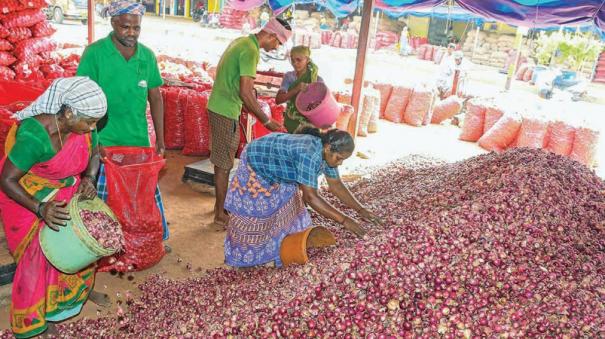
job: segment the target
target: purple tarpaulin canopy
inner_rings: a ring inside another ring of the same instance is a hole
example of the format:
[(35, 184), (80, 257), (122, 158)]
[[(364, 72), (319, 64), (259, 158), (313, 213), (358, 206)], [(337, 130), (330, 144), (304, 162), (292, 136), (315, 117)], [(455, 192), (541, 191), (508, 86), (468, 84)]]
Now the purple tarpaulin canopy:
[[(457, 5), (477, 15), (514, 25), (539, 28), (560, 25), (584, 24), (588, 22), (595, 23), (601, 30), (605, 31), (605, 0), (454, 0)], [(375, 0), (375, 7), (392, 12), (399, 12), (433, 7), (444, 4), (447, 0)], [(357, 9), (360, 0), (315, 0), (315, 2), (330, 9), (338, 18), (350, 14)], [(229, 4), (234, 4), (238, 7), (251, 9), (260, 5), (265, 0), (229, 0)], [(297, 2), (297, 0), (267, 0), (274, 11), (279, 11)]]

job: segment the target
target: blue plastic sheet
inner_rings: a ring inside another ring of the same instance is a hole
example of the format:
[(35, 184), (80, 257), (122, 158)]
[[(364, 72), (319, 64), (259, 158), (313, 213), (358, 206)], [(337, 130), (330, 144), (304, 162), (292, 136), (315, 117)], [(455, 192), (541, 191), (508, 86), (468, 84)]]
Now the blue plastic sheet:
[[(456, 4), (475, 15), (488, 19), (504, 22), (512, 25), (523, 26), (531, 28), (543, 28), (561, 25), (579, 25), (593, 23), (605, 32), (605, 0), (488, 0), (455, 0)], [(446, 0), (375, 0), (376, 8), (387, 11), (393, 15), (406, 11), (431, 8), (444, 4)], [(314, 0), (318, 4), (327, 8), (339, 18), (350, 14), (356, 10), (359, 5), (359, 0)], [(291, 5), (297, 1), (294, 0), (268, 0), (272, 10), (279, 10)]]

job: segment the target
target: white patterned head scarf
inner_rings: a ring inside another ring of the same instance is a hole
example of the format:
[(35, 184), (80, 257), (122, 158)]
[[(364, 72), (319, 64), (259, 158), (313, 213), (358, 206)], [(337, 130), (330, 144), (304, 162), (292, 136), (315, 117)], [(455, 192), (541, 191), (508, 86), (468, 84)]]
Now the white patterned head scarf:
[(26, 108), (13, 115), (17, 120), (22, 120), (42, 114), (57, 114), (63, 105), (67, 105), (75, 116), (84, 116), (92, 118), (101, 118), (106, 114), (107, 108), (107, 100), (101, 88), (93, 81), (86, 77), (57, 78), (50, 86), (40, 97)]

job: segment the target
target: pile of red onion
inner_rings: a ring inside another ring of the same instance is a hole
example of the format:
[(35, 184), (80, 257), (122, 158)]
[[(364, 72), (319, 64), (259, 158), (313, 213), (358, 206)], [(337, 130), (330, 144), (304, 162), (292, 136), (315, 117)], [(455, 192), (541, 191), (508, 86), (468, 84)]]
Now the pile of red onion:
[(310, 264), (279, 269), (262, 268), (248, 270), (216, 269), (180, 282), (157, 275), (140, 285), (141, 298), (122, 301), (127, 308), (114, 317), (80, 321), (59, 327), (63, 336), (92, 336), (177, 337), (181, 338), (238, 336), (275, 337), (459, 338), (498, 337), (597, 337), (605, 331), (605, 183), (579, 163), (538, 150), (514, 149), (501, 154), (492, 153), (454, 164), (428, 164), (413, 160), (411, 168), (405, 161), (377, 170), (372, 176), (355, 184), (352, 191), (385, 219), (385, 226), (372, 228), (366, 237), (360, 241), (322, 217), (314, 216), (315, 225), (330, 225), (338, 238), (338, 247), (310, 251)]
[(120, 224), (109, 215), (107, 213), (100, 211), (93, 211), (82, 209), (79, 213), (84, 224), (89, 233), (103, 248), (115, 250), (116, 252), (121, 250), (124, 245), (124, 238), (121, 229)]

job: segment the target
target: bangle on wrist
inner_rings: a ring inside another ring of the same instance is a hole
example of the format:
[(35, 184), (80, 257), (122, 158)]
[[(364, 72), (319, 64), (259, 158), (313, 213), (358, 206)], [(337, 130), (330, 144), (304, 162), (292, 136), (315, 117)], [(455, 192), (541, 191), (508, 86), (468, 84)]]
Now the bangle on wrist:
[(263, 126), (267, 126), (271, 121), (271, 118), (269, 118), (265, 123), (264, 121)]
[(41, 213), (42, 210), (44, 205), (47, 203), (43, 202), (39, 202), (39, 204), (37, 206), (35, 213), (37, 217), (41, 218), (43, 217)]

